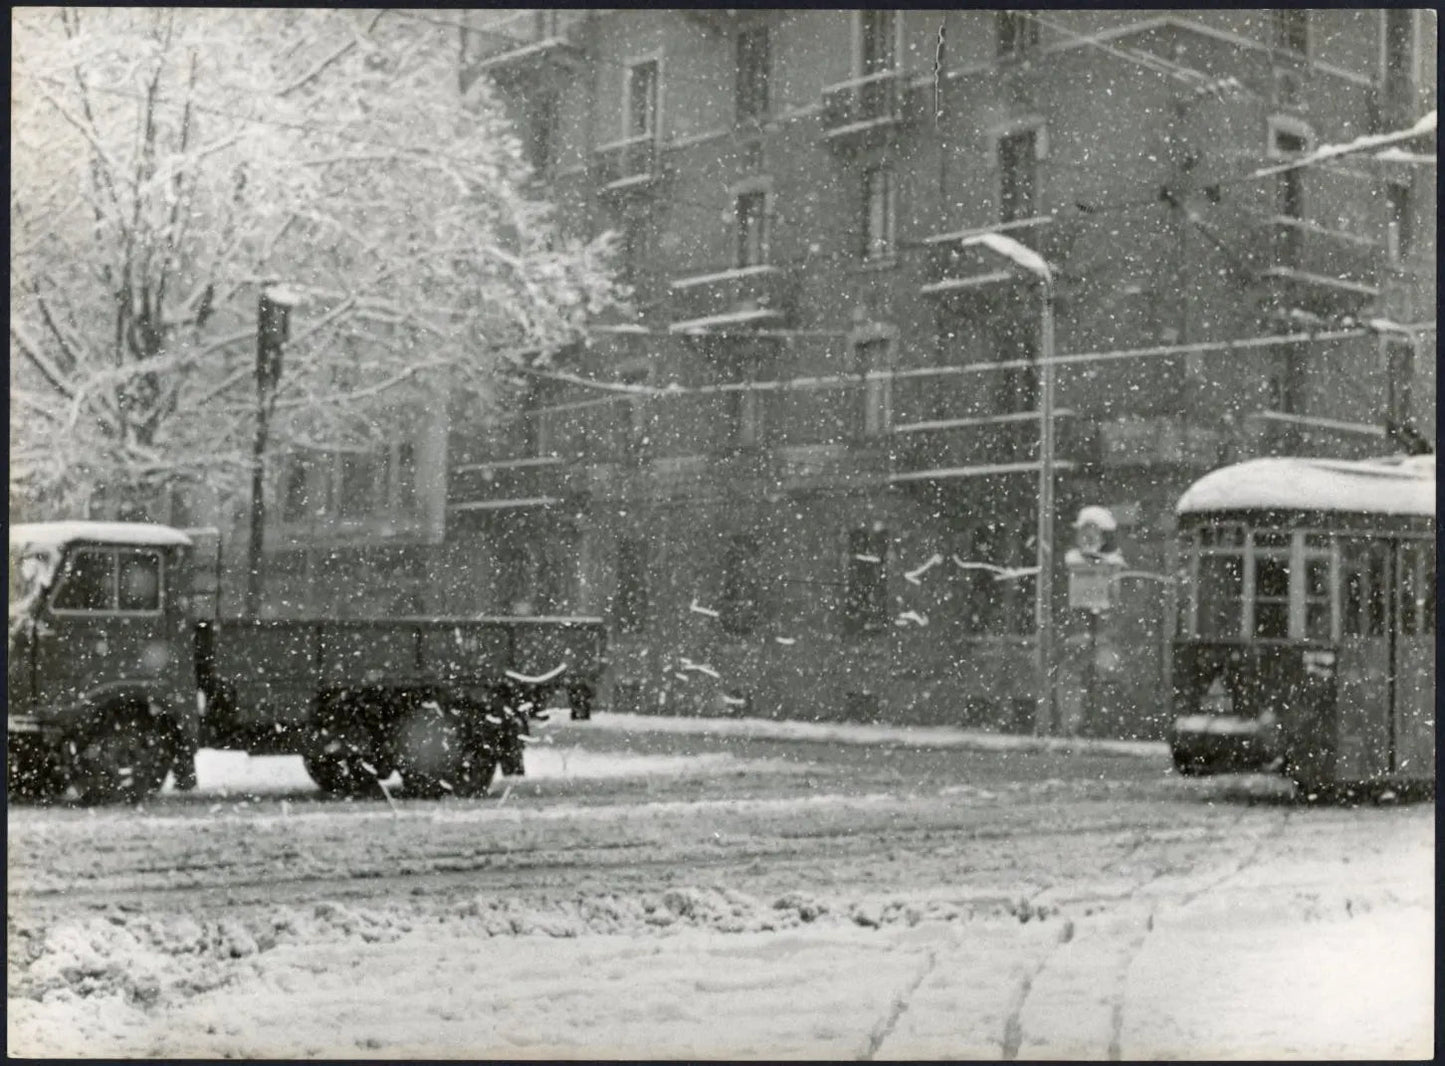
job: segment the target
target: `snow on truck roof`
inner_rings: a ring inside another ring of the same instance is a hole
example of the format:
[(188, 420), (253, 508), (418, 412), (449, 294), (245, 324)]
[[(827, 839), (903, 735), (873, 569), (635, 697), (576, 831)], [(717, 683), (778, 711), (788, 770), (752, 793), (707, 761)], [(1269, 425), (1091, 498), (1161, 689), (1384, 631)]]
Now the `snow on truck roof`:
[(12, 547), (29, 546), (44, 548), (58, 548), (73, 543), (79, 542), (161, 547), (192, 545), (192, 541), (185, 533), (168, 526), (149, 523), (77, 520), (18, 524), (9, 527), (9, 542)]
[(1283, 457), (1255, 459), (1221, 468), (1196, 481), (1180, 498), (1176, 510), (1180, 514), (1251, 510), (1321, 511), (1434, 517), (1436, 513), (1435, 459), (1434, 455), (1359, 460)]

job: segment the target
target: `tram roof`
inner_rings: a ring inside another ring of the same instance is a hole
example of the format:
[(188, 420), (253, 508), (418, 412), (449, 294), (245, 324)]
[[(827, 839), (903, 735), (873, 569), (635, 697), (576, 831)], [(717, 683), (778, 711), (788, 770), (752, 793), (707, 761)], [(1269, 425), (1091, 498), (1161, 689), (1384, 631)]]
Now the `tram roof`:
[(1434, 517), (1436, 513), (1435, 455), (1356, 460), (1289, 457), (1259, 458), (1221, 468), (1196, 481), (1181, 497), (1176, 508), (1178, 514), (1244, 511), (1301, 511)]
[(9, 544), (14, 547), (58, 548), (75, 542), (161, 547), (189, 545), (193, 542), (185, 533), (168, 526), (150, 523), (78, 520), (16, 524), (9, 527)]

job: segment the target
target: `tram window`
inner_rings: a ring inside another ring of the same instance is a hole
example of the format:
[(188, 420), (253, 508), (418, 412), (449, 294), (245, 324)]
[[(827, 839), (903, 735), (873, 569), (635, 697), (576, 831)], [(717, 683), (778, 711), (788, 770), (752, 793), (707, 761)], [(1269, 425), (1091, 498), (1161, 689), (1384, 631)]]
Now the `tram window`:
[(1427, 585), (1425, 577), (1434, 578), (1432, 573), (1421, 573), (1433, 568), (1425, 561), (1430, 554), (1427, 544), (1407, 543), (1401, 546), (1398, 583), (1399, 627), (1402, 634), (1411, 635), (1430, 632), (1433, 621), (1433, 603), (1428, 602), (1427, 587), (1433, 592), (1433, 579)]
[(1242, 549), (1244, 545), (1244, 529), (1240, 526), (1203, 527), (1199, 532), (1201, 546), (1207, 548), (1213, 547)]
[(1243, 583), (1243, 556), (1205, 554), (1200, 557), (1198, 572), (1198, 632), (1201, 637), (1237, 637), (1241, 635)]
[(1421, 633), (1433, 634), (1436, 629), (1436, 561), (1433, 543), (1422, 546), (1423, 564)]
[(1364, 576), (1359, 570), (1350, 568), (1344, 576), (1344, 596), (1342, 626), (1342, 632), (1348, 636), (1359, 636), (1362, 631), (1365, 584)]
[(1304, 565), (1305, 575), (1305, 637), (1312, 639), (1328, 640), (1331, 636), (1330, 561), (1328, 557), (1306, 557)]
[(1368, 578), (1366, 636), (1386, 636), (1387, 606), (1386, 590), (1388, 547), (1384, 542), (1370, 543), (1367, 568)]
[(1369, 573), (1368, 569), (1369, 541), (1351, 539), (1341, 541), (1342, 618), (1341, 623), (1342, 634), (1346, 636), (1362, 636), (1368, 632)]
[[(1266, 638), (1286, 638), (1289, 634), (1289, 566), (1287, 557), (1271, 555), (1260, 552), (1255, 555), (1254, 636)], [(1278, 535), (1256, 535), (1256, 543), (1265, 538)]]

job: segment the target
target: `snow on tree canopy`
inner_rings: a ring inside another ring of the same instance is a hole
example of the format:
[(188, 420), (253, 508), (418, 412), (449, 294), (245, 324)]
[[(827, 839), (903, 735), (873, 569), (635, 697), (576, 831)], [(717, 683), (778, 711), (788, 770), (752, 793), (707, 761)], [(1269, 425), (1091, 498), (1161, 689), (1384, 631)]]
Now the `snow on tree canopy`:
[(121, 544), (133, 546), (168, 547), (173, 546), (189, 546), (193, 543), (187, 535), (171, 527), (149, 523), (90, 521), (62, 521), (12, 525), (9, 530), (9, 545), (42, 548), (58, 548), (75, 542)]
[(1232, 465), (1210, 473), (1192, 485), (1180, 499), (1176, 510), (1181, 514), (1252, 510), (1281, 510), (1380, 513), (1434, 517), (1436, 510), (1435, 456), (1431, 455), (1357, 461), (1286, 457), (1260, 458)]

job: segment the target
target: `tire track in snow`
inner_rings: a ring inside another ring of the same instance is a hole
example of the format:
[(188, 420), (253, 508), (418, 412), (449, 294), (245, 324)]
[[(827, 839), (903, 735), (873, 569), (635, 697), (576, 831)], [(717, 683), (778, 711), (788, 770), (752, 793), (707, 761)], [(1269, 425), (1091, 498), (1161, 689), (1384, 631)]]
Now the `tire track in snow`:
[(1075, 927), (1072, 919), (1066, 920), (1060, 932), (1051, 945), (1041, 955), (1031, 972), (1024, 975), (1010, 998), (1001, 1039), (1002, 1059), (1006, 1061), (1017, 1061), (1023, 1038), (1022, 1015), (1034, 983), (1063, 945), (1072, 939)]
[[(1110, 1007), (1110, 1036), (1107, 1052), (1108, 1061), (1122, 1061), (1122, 1033), (1127, 1001), (1128, 975), (1155, 925), (1155, 911), (1151, 908), (1140, 931), (1130, 940), (1115, 976), (1115, 987)], [(1212, 892), (1250, 867), (1258, 863), (1267, 843), (1281, 838), (1289, 825), (1291, 812), (1286, 808), (1281, 816), (1269, 830), (1260, 834), (1255, 838), (1253, 847), (1227, 871), (1206, 884), (1187, 893), (1173, 906), (1180, 910), (1208, 892)], [(1246, 812), (1242, 811), (1235, 821), (1236, 826), (1243, 821)], [(1161, 877), (1161, 873), (1144, 884), (1151, 883)]]
[(886, 1039), (892, 1034), (898, 1022), (909, 1006), (912, 998), (922, 984), (937, 966), (937, 952), (930, 949), (924, 963), (919, 972), (906, 988), (898, 993), (892, 1002), (888, 1016), (881, 1021), (869, 1035), (867, 1046), (859, 1058), (863, 1061), (872, 1061)]

